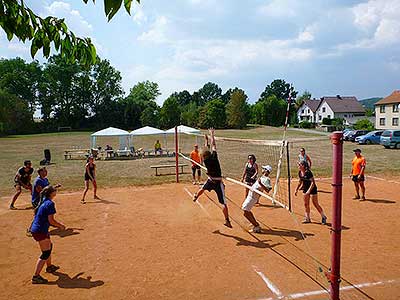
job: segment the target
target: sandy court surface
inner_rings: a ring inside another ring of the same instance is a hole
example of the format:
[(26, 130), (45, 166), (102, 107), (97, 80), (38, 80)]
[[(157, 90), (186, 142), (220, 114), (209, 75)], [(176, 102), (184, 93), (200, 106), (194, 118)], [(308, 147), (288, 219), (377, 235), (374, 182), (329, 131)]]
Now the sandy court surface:
[[(263, 223), (263, 233), (252, 235), (245, 231), (249, 226), (238, 207), (243, 199), (243, 188), (227, 183), (227, 192), (234, 229), (228, 229), (222, 225), (223, 217), (221, 211), (204, 195), (199, 200), (201, 205), (193, 203), (185, 189), (193, 193), (197, 188), (189, 184), (171, 184), (149, 187), (136, 187), (100, 189), (101, 201), (90, 200), (85, 206), (79, 203), (81, 193), (61, 193), (56, 197), (57, 218), (70, 229), (64, 232), (53, 229), (51, 233), (54, 245), (53, 262), (61, 267), (58, 273), (51, 275), (43, 272), (43, 276), (49, 279), (50, 285), (33, 286), (30, 282), (36, 260), (40, 253), (37, 243), (24, 234), (32, 219), (32, 210), (24, 209), (10, 212), (7, 208), (10, 197), (1, 197), (0, 209), (0, 299), (230, 299), (328, 299), (327, 295), (319, 291), (328, 283), (318, 271), (319, 262), (324, 270), (330, 263), (330, 227), (319, 225), (320, 217), (312, 210), (313, 224), (296, 224), (302, 220), (303, 209), (301, 197), (294, 198), (293, 208), (295, 212), (292, 216), (283, 209), (273, 207), (263, 199), (262, 205), (254, 209), (255, 216)], [(367, 182), (368, 200), (362, 203), (351, 199), (353, 193), (352, 184), (349, 179), (344, 180), (342, 255), (342, 286), (357, 285), (360, 289), (348, 288), (342, 292), (342, 299), (397, 299), (400, 294), (400, 246), (399, 221), (400, 184), (369, 178)], [(330, 218), (331, 212), (331, 197), (329, 181), (318, 181), (320, 202)], [(15, 206), (23, 208), (29, 205), (28, 194), (24, 193)], [(305, 233), (307, 242), (303, 241), (301, 232)], [(212, 200), (216, 198), (213, 193), (208, 193)], [(314, 296), (306, 293), (316, 291)], [(318, 263), (308, 256), (313, 255)]]

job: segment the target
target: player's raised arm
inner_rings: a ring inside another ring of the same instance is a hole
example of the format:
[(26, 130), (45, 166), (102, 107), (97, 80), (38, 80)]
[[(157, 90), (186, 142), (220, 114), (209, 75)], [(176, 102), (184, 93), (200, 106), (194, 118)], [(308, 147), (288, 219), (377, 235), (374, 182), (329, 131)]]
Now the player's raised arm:
[(211, 150), (213, 151), (217, 151), (215, 136), (215, 130), (214, 128), (210, 128), (209, 131), (211, 138)]

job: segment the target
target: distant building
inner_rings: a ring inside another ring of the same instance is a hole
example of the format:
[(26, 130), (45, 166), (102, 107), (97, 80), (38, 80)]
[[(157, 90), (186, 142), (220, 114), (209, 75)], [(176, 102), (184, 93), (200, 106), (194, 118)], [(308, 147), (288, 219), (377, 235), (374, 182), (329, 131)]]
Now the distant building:
[(345, 120), (349, 119), (360, 118), (365, 117), (365, 109), (355, 96), (345, 97), (341, 97), (339, 94), (335, 97), (322, 97), (318, 108), (316, 113), (317, 119), (317, 123), (321, 123), (324, 118), (332, 119), (335, 118), (341, 118)]
[(299, 122), (306, 120), (317, 124), (321, 124), (324, 118), (331, 119), (337, 118), (341, 118), (345, 120), (345, 124), (348, 125), (352, 124), (359, 119), (365, 118), (365, 109), (355, 96), (350, 96), (342, 97), (339, 95), (331, 97), (332, 96), (322, 97), (319, 101), (318, 99), (306, 100), (303, 103), (297, 111), (297, 115)]
[(399, 111), (400, 107), (400, 90), (396, 90), (390, 95), (382, 99), (375, 103), (375, 117), (376, 115), (375, 124), (376, 129), (400, 129), (399, 122), (400, 115)]
[(306, 121), (313, 123), (316, 123), (316, 112), (321, 100), (317, 99), (307, 99), (309, 100), (304, 100), (302, 104), (297, 111), (297, 117), (299, 122)]

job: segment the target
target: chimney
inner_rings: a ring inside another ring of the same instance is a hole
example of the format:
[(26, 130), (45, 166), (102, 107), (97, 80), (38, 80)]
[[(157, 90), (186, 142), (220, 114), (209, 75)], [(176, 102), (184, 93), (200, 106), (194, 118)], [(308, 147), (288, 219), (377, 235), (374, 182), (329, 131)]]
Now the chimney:
[(342, 99), (340, 95), (336, 95), (337, 99), (341, 100)]

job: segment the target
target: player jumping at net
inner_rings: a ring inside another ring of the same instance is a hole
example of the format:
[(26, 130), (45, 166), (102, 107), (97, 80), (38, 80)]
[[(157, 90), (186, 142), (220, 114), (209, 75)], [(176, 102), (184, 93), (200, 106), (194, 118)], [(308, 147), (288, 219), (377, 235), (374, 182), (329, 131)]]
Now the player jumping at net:
[(95, 165), (93, 156), (90, 156), (85, 166), (85, 172), (84, 176), (85, 182), (85, 188), (81, 201), (82, 204), (85, 204), (85, 196), (89, 189), (89, 181), (92, 181), (93, 186), (94, 190), (94, 199), (100, 199), (97, 195), (97, 191), (96, 172), (96, 165)]
[(49, 234), (49, 226), (52, 225), (64, 231), (65, 226), (54, 219), (54, 215), (56, 212), (55, 205), (53, 201), (57, 192), (56, 188), (50, 185), (44, 188), (41, 192), (41, 199), (38, 206), (35, 210), (35, 215), (30, 229), (33, 237), (38, 243), (42, 253), (37, 262), (35, 272), (32, 278), (32, 284), (44, 284), (49, 283), (47, 279), (43, 278), (40, 274), (45, 264), (47, 264), (46, 271), (48, 273), (53, 273), (59, 269), (59, 267), (52, 264), (51, 258), (51, 254), (53, 246)]
[(203, 194), (205, 190), (209, 191), (214, 190), (217, 195), (219, 203), (223, 206), (223, 212), (225, 219), (224, 225), (232, 229), (232, 226), (229, 217), (228, 208), (225, 196), (225, 188), (224, 184), (222, 180), (222, 173), (217, 153), (217, 150), (215, 138), (215, 130), (210, 127), (209, 131), (211, 139), (211, 152), (209, 149), (208, 137), (209, 136), (205, 135), (205, 148), (202, 152), (201, 157), (202, 155), (203, 162), (207, 170), (208, 178), (206, 182), (198, 192), (194, 194), (193, 201), (197, 201), (198, 198)]
[(253, 185), (243, 203), (242, 208), (244, 212), (244, 216), (250, 221), (253, 226), (251, 232), (258, 233), (262, 232), (261, 231), (260, 225), (256, 220), (251, 210), (254, 206), (259, 201), (260, 195), (254, 191), (256, 190), (262, 192), (269, 192), (272, 188), (271, 181), (268, 175), (271, 173), (272, 169), (271, 165), (262, 166), (262, 175)]
[(318, 202), (318, 192), (316, 184), (312, 173), (307, 162), (302, 160), (299, 164), (299, 182), (296, 188), (295, 193), (296, 197), (299, 189), (303, 189), (303, 197), (305, 209), (305, 218), (302, 223), (311, 223), (310, 210), (310, 197), (314, 206), (321, 215), (321, 224), (326, 225), (327, 218), (322, 208)]
[(16, 190), (16, 192), (13, 197), (9, 208), (13, 210), (15, 210), (16, 209), (14, 205), (15, 203), (22, 191), (22, 187), (30, 191), (28, 192), (32, 193), (32, 189), (31, 178), (32, 175), (34, 170), (32, 166), (32, 164), (30, 160), (26, 160), (23, 167), (19, 168), (14, 178), (14, 186)]
[[(190, 154), (190, 159), (193, 160), (191, 170), (192, 168), (192, 173), (193, 185), (197, 184), (195, 183), (200, 183), (201, 179), (201, 167), (198, 165), (201, 164), (201, 159), (197, 144), (194, 145), (194, 149)], [(196, 170), (197, 172), (197, 182), (196, 179)], [(197, 164), (195, 163), (193, 162), (197, 162)]]

